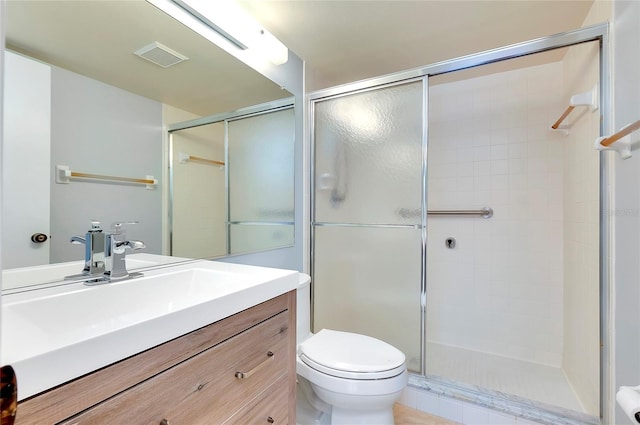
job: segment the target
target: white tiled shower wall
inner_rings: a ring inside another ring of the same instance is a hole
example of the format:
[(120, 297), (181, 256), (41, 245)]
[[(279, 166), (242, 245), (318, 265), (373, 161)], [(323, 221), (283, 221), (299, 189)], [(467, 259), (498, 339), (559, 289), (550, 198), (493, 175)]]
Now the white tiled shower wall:
[[(550, 131), (549, 127), (564, 109), (563, 70), (561, 61), (537, 66), (429, 87), (428, 209), (474, 209), (487, 206), (493, 208), (494, 216), (490, 219), (475, 217), (429, 217), (428, 233), (427, 340), (433, 342), (555, 366), (561, 366), (563, 341), (563, 208), (562, 135)], [(449, 237), (457, 238), (456, 249), (446, 249), (444, 240)]]

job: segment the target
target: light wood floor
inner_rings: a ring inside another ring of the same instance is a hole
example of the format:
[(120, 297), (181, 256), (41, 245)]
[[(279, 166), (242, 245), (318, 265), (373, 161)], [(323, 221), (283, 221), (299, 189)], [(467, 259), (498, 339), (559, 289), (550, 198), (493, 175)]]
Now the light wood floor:
[(456, 423), (449, 420), (428, 414), (397, 403), (394, 406), (394, 413), (395, 425), (456, 425)]

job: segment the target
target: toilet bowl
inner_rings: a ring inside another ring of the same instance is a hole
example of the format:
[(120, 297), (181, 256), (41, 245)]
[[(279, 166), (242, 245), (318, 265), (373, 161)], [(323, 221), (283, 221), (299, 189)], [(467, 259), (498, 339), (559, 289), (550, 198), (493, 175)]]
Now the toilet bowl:
[(358, 425), (393, 425), (393, 405), (399, 398), (408, 381), (404, 354), (394, 347), (380, 340), (367, 336), (353, 333), (324, 329), (315, 334), (310, 333), (310, 276), (300, 273), (300, 283), (297, 293), (297, 327), (298, 421), (298, 425)]

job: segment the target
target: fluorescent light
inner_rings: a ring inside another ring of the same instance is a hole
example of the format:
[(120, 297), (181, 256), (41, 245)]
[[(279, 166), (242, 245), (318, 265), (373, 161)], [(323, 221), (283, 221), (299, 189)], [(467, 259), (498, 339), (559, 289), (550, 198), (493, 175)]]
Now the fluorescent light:
[(288, 61), (288, 48), (271, 34), (237, 4), (231, 0), (146, 0), (186, 25), (192, 27), (185, 19), (195, 19), (212, 30), (239, 49), (248, 51), (269, 61), (276, 65), (280, 65)]
[[(199, 12), (199, 11), (193, 7), (199, 7), (193, 4), (198, 2), (196, 2), (185, 0), (171, 0), (176, 4), (204, 23), (206, 25), (210, 27), (241, 49), (244, 50), (248, 48), (247, 46), (230, 34), (222, 27), (218, 25)], [(224, 21), (231, 22), (231, 24), (224, 24), (228, 28), (231, 26), (240, 26), (233, 21), (233, 16), (225, 18), (225, 11), (221, 14), (217, 11), (216, 18), (220, 21)], [(200, 9), (203, 5), (199, 5)], [(227, 16), (230, 13), (226, 12)]]

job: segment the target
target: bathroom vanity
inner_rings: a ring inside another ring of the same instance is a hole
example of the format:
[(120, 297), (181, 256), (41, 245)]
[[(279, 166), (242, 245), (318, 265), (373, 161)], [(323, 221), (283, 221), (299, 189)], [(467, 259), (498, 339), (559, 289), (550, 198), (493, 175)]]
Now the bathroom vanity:
[[(87, 318), (94, 323), (85, 330), (78, 328), (67, 334), (61, 329), (60, 338), (64, 343), (46, 348), (46, 344), (33, 343), (27, 351), (9, 350), (17, 376), (19, 402), (16, 419), (17, 425), (54, 423), (75, 424), (121, 423), (134, 424), (201, 424), (295, 423), (295, 396), (296, 298), (298, 272), (201, 261), (148, 272), (144, 278), (97, 287), (74, 288), (85, 296), (99, 296), (103, 305), (108, 304), (112, 291), (115, 300), (125, 301), (122, 296), (129, 295), (136, 300), (137, 310), (150, 310), (151, 305), (162, 304), (163, 293), (168, 293), (171, 306), (161, 313), (156, 312), (143, 319), (139, 317), (129, 323), (117, 307), (109, 323), (121, 322), (113, 327), (100, 328), (102, 315)], [(27, 310), (20, 309), (20, 303), (36, 302), (39, 309), (47, 305), (44, 300), (12, 299), (13, 295), (3, 298), (3, 311), (15, 316)], [(136, 293), (141, 287), (153, 301), (147, 302)], [(55, 303), (64, 307), (64, 298), (67, 292), (54, 297)], [(3, 347), (15, 333), (7, 335), (3, 327)], [(118, 353), (107, 357), (98, 355), (104, 351)], [(30, 326), (25, 326), (26, 337), (32, 336)], [(78, 321), (85, 312), (79, 304)], [(183, 299), (185, 291), (195, 296)]]

